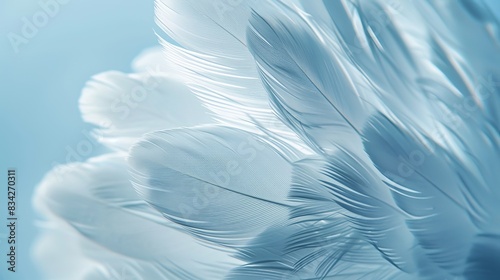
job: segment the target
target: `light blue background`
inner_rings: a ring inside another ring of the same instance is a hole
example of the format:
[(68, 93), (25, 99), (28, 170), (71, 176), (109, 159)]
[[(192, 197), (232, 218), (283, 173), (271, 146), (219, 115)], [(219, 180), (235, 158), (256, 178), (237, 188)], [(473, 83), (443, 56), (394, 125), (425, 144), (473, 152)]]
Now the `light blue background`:
[[(26, 44), (19, 45), (19, 53), (15, 53), (7, 36), (11, 31), (21, 35), (22, 17), (32, 18), (35, 13), (42, 10), (37, 0), (0, 0), (0, 203), (0, 239), (6, 232), (5, 220), (6, 174), (7, 168), (13, 167), (17, 168), (19, 188), (18, 199), (19, 208), (17, 212), (20, 220), (18, 227), (18, 273), (6, 273), (6, 240), (0, 240), (0, 279), (14, 279), (33, 280), (42, 279), (31, 259), (30, 250), (38, 230), (34, 225), (35, 217), (31, 205), (33, 189), (55, 162), (66, 163), (67, 148), (74, 149), (79, 142), (86, 139), (81, 130), (88, 131), (92, 128), (82, 122), (78, 108), (78, 100), (81, 90), (85, 83), (92, 75), (108, 70), (130, 71), (130, 64), (134, 57), (145, 48), (157, 45), (157, 40), (153, 30), (154, 26), (153, 0), (133, 0), (124, 1), (114, 0), (69, 0), (68, 4), (61, 6), (59, 12)], [(98, 145), (94, 145), (94, 153), (99, 153)]]
[[(18, 216), (21, 220), (18, 229), (18, 271), (14, 277), (6, 272), (5, 240), (0, 240), (0, 279), (41, 279), (30, 257), (30, 249), (37, 232), (34, 222), (36, 217), (31, 207), (32, 190), (50, 168), (54, 162), (65, 163), (68, 149), (75, 149), (79, 142), (86, 139), (82, 131), (89, 131), (90, 127), (82, 122), (77, 105), (81, 89), (90, 76), (103, 71), (110, 70), (130, 71), (130, 64), (133, 58), (145, 48), (155, 46), (157, 42), (154, 33), (153, 0), (130, 0), (126, 1), (112, 0), (101, 1), (95, 0), (70, 0), (68, 4), (60, 7), (60, 11), (26, 44), (20, 45), (19, 53), (15, 53), (7, 36), (11, 31), (20, 35), (23, 17), (31, 18), (35, 13), (41, 10), (37, 0), (0, 0), (0, 217), (0, 235), (6, 232), (4, 224), (5, 219), (6, 171), (11, 166), (17, 168), (19, 187), (18, 200)], [(496, 12), (500, 12), (500, 1), (488, 0)], [(94, 145), (94, 153), (99, 153), (98, 145)]]

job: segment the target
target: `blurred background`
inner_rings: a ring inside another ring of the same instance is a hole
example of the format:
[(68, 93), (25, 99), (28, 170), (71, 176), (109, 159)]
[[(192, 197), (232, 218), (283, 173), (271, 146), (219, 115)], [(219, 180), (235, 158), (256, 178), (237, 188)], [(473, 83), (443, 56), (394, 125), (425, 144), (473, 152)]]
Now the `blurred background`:
[[(48, 0), (0, 0), (0, 227), (0, 279), (28, 279), (32, 280), (43, 279), (31, 258), (31, 247), (37, 235), (36, 216), (31, 205), (33, 188), (54, 165), (83, 159), (73, 153), (82, 141), (88, 141), (88, 135), (92, 127), (83, 123), (78, 108), (78, 99), (85, 82), (93, 75), (103, 71), (114, 70), (129, 72), (132, 61), (143, 49), (158, 45), (154, 30), (154, 0), (131, 0), (127, 1), (111, 0), (62, 0), (55, 2)], [(6, 220), (7, 168), (16, 168), (18, 180), (17, 273), (7, 272), (6, 255)], [(93, 141), (91, 151), (86, 157), (100, 153), (101, 147)], [(51, 7), (48, 2), (57, 3)], [(35, 28), (28, 28), (30, 22)]]
[[(36, 217), (31, 205), (33, 190), (44, 174), (57, 164), (86, 159), (73, 153), (83, 141), (88, 141), (88, 135), (92, 128), (82, 122), (78, 108), (78, 99), (85, 82), (93, 75), (106, 70), (129, 72), (132, 61), (143, 49), (158, 45), (154, 30), (154, 0), (131, 0), (127, 1), (111, 0), (59, 0), (56, 8), (47, 4), (57, 0), (0, 0), (0, 275), (0, 279), (43, 279), (31, 258), (31, 247), (37, 235)], [(6, 174), (8, 168), (16, 168), (18, 179), (18, 232), (17, 273), (8, 273), (5, 260), (6, 245)], [(500, 0), (487, 0), (497, 17), (500, 13)], [(89, 157), (102, 151), (100, 146), (92, 141), (92, 150), (84, 157)]]

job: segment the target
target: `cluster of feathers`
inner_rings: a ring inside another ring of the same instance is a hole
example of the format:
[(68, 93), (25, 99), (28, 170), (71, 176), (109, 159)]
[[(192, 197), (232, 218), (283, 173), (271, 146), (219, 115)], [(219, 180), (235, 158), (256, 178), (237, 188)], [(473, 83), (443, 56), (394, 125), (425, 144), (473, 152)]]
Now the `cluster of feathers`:
[(79, 104), (84, 121), (98, 126), (94, 134), (110, 153), (54, 169), (45, 177), (34, 195), (35, 208), (45, 217), (44, 232), (36, 246), (35, 255), (50, 279), (146, 279), (500, 279), (500, 23), (483, 3), (470, 0), (403, 1), (369, 0), (282, 0), (254, 1), (232, 0), (156, 0), (156, 10), (160, 47), (145, 52), (133, 62), (134, 73), (107, 72), (94, 76), (83, 91)]

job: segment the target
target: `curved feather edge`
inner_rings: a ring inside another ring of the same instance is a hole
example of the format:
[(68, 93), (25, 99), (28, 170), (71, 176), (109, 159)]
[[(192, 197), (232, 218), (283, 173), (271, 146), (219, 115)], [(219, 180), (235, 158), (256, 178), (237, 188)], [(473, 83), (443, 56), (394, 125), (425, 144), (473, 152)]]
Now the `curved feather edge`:
[(84, 163), (71, 164), (55, 170), (47, 175), (37, 190), (35, 202), (36, 208), (50, 220), (71, 228), (73, 233), (86, 242), (82, 250), (86, 258), (102, 264), (100, 274), (106, 275), (107, 279), (122, 279), (124, 271), (143, 279), (220, 279), (233, 267), (242, 264), (226, 252), (205, 246), (180, 230), (178, 225), (168, 221), (137, 196), (128, 179), (127, 165), (123, 154), (110, 154), (91, 159)]
[(278, 225), (286, 222), (290, 205), (287, 199), (292, 171), (291, 158), (277, 149), (276, 143), (269, 143), (260, 136), (233, 128), (212, 125), (191, 128), (160, 131), (148, 134), (131, 149), (129, 160), (130, 172), (135, 190), (145, 200), (169, 219), (181, 225), (190, 233), (213, 244), (226, 246), (232, 248), (244, 248), (253, 238), (273, 225)]
[(199, 1), (175, 1), (163, 0), (157, 2), (156, 16), (159, 26), (172, 38), (178, 42), (180, 46), (169, 42), (160, 38), (168, 61), (175, 66), (178, 75), (212, 113), (212, 117), (220, 123), (263, 135), (271, 134), (306, 154), (311, 154), (311, 150), (285, 125), (277, 118), (269, 105), (267, 94), (260, 81), (254, 60), (247, 48), (245, 34), (247, 22), (253, 5), (258, 5), (259, 1), (231, 1), (227, 2)]
[[(390, 187), (399, 208), (409, 215), (406, 219), (408, 227), (426, 254), (434, 262), (454, 275), (463, 275), (472, 247), (476, 246), (474, 240), (478, 234), (498, 234), (498, 228), (494, 223), (497, 219), (494, 214), (499, 207), (493, 203), (493, 199), (498, 199), (498, 191), (493, 185), (491, 173), (498, 165), (498, 149), (484, 145), (482, 154), (471, 153), (466, 157), (449, 151), (429, 140), (423, 142), (410, 131), (382, 115), (376, 115), (364, 131), (366, 150), (378, 170), (387, 177), (386, 182)], [(481, 137), (481, 131), (464, 126), (465, 139), (471, 144), (480, 139), (489, 142), (488, 137)], [(474, 166), (474, 160), (481, 160), (486, 165)], [(460, 148), (461, 152), (468, 151), (468, 146)]]
[[(187, 87), (177, 80), (162, 72), (146, 72), (138, 74), (126, 74), (114, 71), (110, 71), (94, 76), (86, 85), (78, 102), (84, 121), (99, 126), (93, 133), (99, 141), (114, 149), (121, 150), (126, 150), (139, 138), (145, 133), (157, 130), (213, 123), (214, 121), (198, 99)], [(190, 108), (189, 112), (183, 108)]]
[[(333, 201), (324, 202), (328, 199), (324, 194), (319, 196), (309, 195), (310, 202), (309, 207), (304, 207), (304, 194), (310, 190), (321, 190), (313, 188), (312, 184), (317, 184), (313, 178), (304, 179), (312, 174), (305, 172), (302, 164), (294, 164), (292, 187), (292, 194), (296, 191), (298, 185), (303, 186), (302, 197), (298, 199), (292, 195), (296, 203), (290, 210), (291, 215), (286, 223), (270, 227), (253, 239), (249, 246), (239, 250), (237, 257), (247, 263), (233, 270), (227, 279), (251, 279), (262, 277), (273, 279), (328, 279), (334, 276), (342, 276), (350, 279), (363, 278), (372, 273), (378, 274), (383, 279), (393, 279), (397, 276), (402, 278), (405, 274), (393, 266), (383, 258), (380, 253), (349, 225), (349, 221), (338, 205)], [(311, 211), (309, 210), (323, 207), (323, 211)]]
[[(420, 264), (425, 264), (430, 271), (421, 271), (422, 276), (432, 273), (437, 275), (442, 274), (433, 267), (419, 249), (415, 247), (414, 239), (406, 228), (404, 216), (394, 205), (391, 195), (370, 169), (351, 154), (338, 152), (337, 154), (327, 159), (316, 159), (306, 160), (300, 163), (304, 173), (310, 173), (309, 178), (304, 176), (304, 182), (295, 186), (291, 194), (294, 199), (301, 202), (303, 206), (294, 213), (294, 217), (303, 219), (309, 217), (331, 215), (336, 214), (335, 209), (339, 206), (344, 209), (339, 214), (346, 217), (352, 230), (351, 234), (354, 238), (359, 233), (378, 253), (371, 251), (367, 247), (366, 252), (373, 256), (359, 261), (370, 259), (377, 262), (377, 254), (395, 268), (410, 274), (419, 274)], [(320, 234), (326, 236), (333, 234), (329, 232), (331, 220), (324, 219), (324, 225), (318, 229)], [(314, 205), (318, 193), (322, 193), (322, 206)], [(308, 232), (298, 233), (304, 235)]]

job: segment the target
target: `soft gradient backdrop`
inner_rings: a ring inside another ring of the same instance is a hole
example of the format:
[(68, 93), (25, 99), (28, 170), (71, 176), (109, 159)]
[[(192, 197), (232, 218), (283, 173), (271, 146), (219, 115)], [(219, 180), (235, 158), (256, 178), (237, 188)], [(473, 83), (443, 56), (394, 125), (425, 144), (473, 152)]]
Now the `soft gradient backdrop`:
[[(70, 150), (75, 150), (80, 142), (87, 139), (86, 135), (92, 128), (82, 122), (78, 108), (78, 99), (82, 88), (87, 80), (94, 74), (108, 70), (130, 71), (130, 63), (143, 49), (157, 45), (157, 40), (154, 31), (154, 5), (152, 0), (142, 1), (136, 0), (128, 1), (108, 0), (104, 1), (90, 0), (69, 0), (67, 4), (61, 5), (59, 11), (25, 43), (19, 44), (19, 52), (15, 52), (8, 37), (11, 32), (21, 35), (25, 17), (32, 22), (32, 17), (43, 10), (41, 3), (49, 0), (0, 0), (0, 176), (0, 279), (42, 279), (31, 259), (30, 250), (37, 233), (35, 225), (36, 215), (31, 206), (33, 189), (47, 171), (56, 163), (65, 163), (66, 159), (75, 160), (75, 156), (68, 156)], [(8, 273), (6, 265), (6, 205), (6, 172), (8, 167), (16, 167), (18, 177), (18, 238), (17, 267), (18, 271), (14, 274)], [(93, 143), (93, 153), (99, 153), (100, 147)]]

